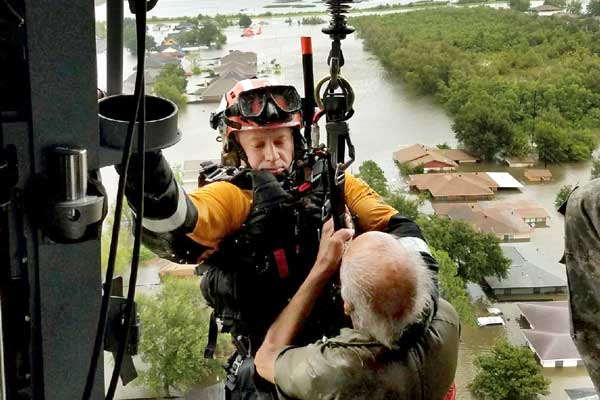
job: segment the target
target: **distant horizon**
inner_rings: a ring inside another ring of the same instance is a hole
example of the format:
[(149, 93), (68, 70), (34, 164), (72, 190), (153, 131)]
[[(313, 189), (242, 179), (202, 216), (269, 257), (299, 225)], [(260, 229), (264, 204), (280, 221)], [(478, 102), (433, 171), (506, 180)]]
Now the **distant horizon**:
[[(314, 5), (317, 7), (303, 8), (297, 8), (292, 6), (279, 8), (264, 8), (265, 6), (274, 4), (283, 5), (275, 0), (254, 0), (250, 2), (243, 0), (231, 0), (227, 2), (223, 2), (219, 0), (207, 0), (200, 2), (192, 0), (159, 0), (155, 9), (148, 12), (148, 18), (156, 17), (163, 18), (173, 18), (195, 16), (201, 14), (213, 16), (217, 14), (225, 15), (236, 14), (241, 12), (249, 14), (258, 14), (268, 12), (275, 14), (283, 14), (292, 12), (309, 11), (326, 11), (325, 5), (322, 1), (314, 0), (299, 0), (293, 4), (301, 3), (307, 5)], [(352, 4), (352, 8), (364, 8), (387, 4), (393, 5), (398, 4), (408, 4), (414, 0), (364, 0), (359, 3)], [(102, 21), (106, 20), (106, 3), (100, 4), (96, 0), (96, 21)], [(125, 17), (133, 17), (128, 8), (129, 7), (125, 7)]]

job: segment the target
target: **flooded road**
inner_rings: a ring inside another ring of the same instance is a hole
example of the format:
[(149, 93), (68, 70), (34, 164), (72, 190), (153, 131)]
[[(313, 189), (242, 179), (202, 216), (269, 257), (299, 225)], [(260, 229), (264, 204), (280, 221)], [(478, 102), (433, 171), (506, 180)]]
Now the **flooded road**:
[[(433, 146), (445, 142), (453, 146), (457, 143), (451, 128), (452, 121), (433, 99), (414, 96), (399, 82), (389, 76), (375, 57), (363, 49), (362, 42), (353, 34), (341, 43), (346, 61), (342, 74), (352, 85), (356, 93), (355, 114), (349, 122), (352, 138), (356, 148), (357, 159), (353, 171), (365, 160), (374, 160), (380, 165), (391, 183), (403, 186), (392, 160), (392, 153), (400, 147), (417, 143)], [(312, 36), (316, 79), (327, 74), (326, 60), (330, 46), (329, 38), (320, 32), (321, 26), (311, 26), (289, 25), (281, 19), (268, 19), (263, 27), (263, 35), (243, 39), (238, 28), (227, 28), (228, 44), (221, 50), (205, 50), (201, 52), (202, 59), (212, 59), (226, 54), (230, 50), (255, 51), (258, 55), (258, 69), (268, 66), (274, 60), (281, 65), (281, 75), (276, 77), (281, 81), (303, 88), (300, 48), (300, 36)], [(550, 166), (555, 181), (544, 184), (529, 184), (524, 181), (522, 169), (511, 169), (495, 164), (480, 164), (469, 167), (476, 170), (510, 172), (525, 185), (522, 192), (501, 193), (496, 198), (529, 198), (539, 203), (551, 214), (550, 227), (535, 230), (531, 243), (514, 244), (528, 260), (558, 276), (565, 277), (564, 267), (557, 263), (563, 248), (563, 219), (554, 209), (554, 198), (562, 185), (588, 182), (590, 173), (590, 162), (574, 164)], [(217, 104), (190, 104), (179, 116), (179, 127), (183, 134), (182, 142), (164, 151), (167, 158), (173, 165), (192, 159), (213, 159), (219, 157), (220, 144), (215, 141), (217, 134), (208, 127), (208, 117)], [(501, 327), (480, 328), (465, 326), (463, 330), (459, 366), (457, 373), (458, 399), (472, 399), (467, 387), (474, 375), (473, 360), (478, 353), (489, 348), (508, 333)], [(591, 383), (584, 369), (580, 368), (545, 369), (544, 374), (552, 379), (551, 394), (545, 398), (555, 400), (566, 398), (564, 388), (589, 387)], [(116, 176), (110, 167), (102, 171), (106, 184), (113, 193), (116, 189)], [(508, 337), (514, 343), (522, 342), (522, 334), (510, 323)], [(125, 77), (130, 73), (136, 60), (128, 54), (125, 59)], [(500, 307), (510, 313), (511, 303), (501, 303)], [(99, 81), (105, 79), (100, 60)]]

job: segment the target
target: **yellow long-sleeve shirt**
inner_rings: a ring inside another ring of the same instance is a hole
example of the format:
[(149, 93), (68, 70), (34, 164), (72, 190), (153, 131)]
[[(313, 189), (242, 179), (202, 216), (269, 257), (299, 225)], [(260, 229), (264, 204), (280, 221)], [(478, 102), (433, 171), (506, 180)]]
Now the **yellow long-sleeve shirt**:
[[(198, 211), (198, 218), (194, 230), (188, 236), (198, 243), (213, 249), (226, 237), (236, 232), (249, 216), (252, 205), (252, 191), (241, 189), (233, 184), (226, 182), (215, 182), (192, 191), (188, 196)], [(397, 211), (385, 203), (380, 196), (363, 181), (346, 172), (345, 179), (345, 197), (346, 203), (352, 215), (358, 215), (358, 226), (362, 231), (383, 230), (387, 225), (390, 219)]]

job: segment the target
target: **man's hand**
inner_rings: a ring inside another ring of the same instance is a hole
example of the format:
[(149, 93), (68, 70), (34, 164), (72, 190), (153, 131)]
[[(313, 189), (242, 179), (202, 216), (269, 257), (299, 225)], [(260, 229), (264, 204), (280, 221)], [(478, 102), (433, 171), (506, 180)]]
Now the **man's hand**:
[[(334, 232), (332, 218), (324, 224), (317, 260), (311, 271), (290, 302), (271, 326), (266, 335), (265, 339), (255, 355), (255, 365), (257, 373), (268, 381), (274, 384), (274, 368), (276, 357), (283, 348), (291, 343), (302, 327), (304, 321), (308, 318), (314, 305), (326, 284), (339, 267), (346, 243), (354, 236), (354, 230), (347, 228)], [(347, 227), (352, 222), (348, 214), (346, 220)]]
[[(314, 268), (315, 272), (325, 273), (330, 276), (338, 270), (347, 243), (351, 240), (354, 235), (354, 229), (346, 228), (334, 231), (333, 226), (333, 220), (329, 219), (324, 225), (319, 250)], [(351, 226), (351, 219), (348, 213), (346, 216), (346, 226)]]

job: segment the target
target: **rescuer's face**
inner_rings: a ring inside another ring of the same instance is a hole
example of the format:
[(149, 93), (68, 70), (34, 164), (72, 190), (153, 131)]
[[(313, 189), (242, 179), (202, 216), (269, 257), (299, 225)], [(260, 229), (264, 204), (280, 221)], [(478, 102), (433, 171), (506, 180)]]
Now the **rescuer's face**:
[(288, 127), (279, 127), (281, 128), (263, 129), (254, 129), (250, 131), (238, 132), (237, 137), (239, 143), (245, 152), (248, 159), (249, 165), (252, 169), (266, 170), (276, 174), (282, 174), (287, 170), (293, 161), (294, 147), (292, 133), (292, 129)]

